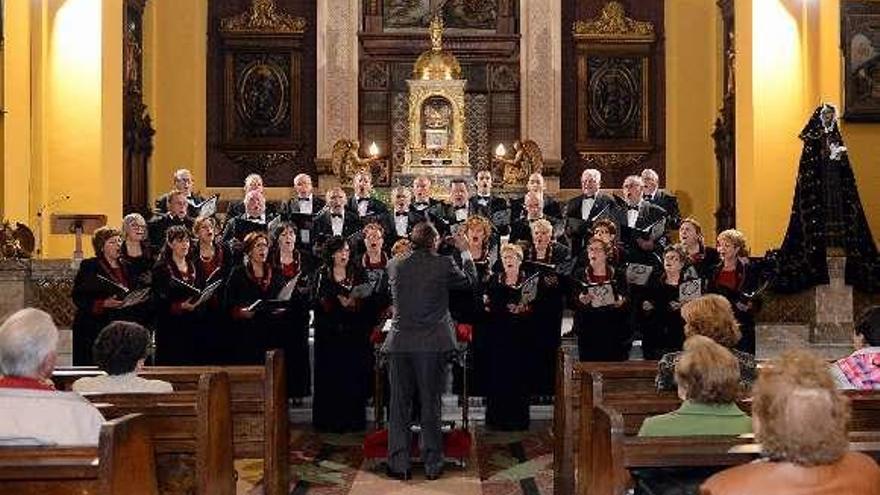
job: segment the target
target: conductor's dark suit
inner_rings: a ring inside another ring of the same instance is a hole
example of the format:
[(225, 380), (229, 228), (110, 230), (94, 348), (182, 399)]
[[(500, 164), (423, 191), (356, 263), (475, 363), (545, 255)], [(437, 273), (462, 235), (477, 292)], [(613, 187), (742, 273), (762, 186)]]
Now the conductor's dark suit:
[(409, 425), (413, 394), (418, 393), (421, 407), (422, 454), (426, 475), (439, 474), (443, 465), (441, 425), (441, 397), (445, 384), (446, 358), (455, 346), (452, 319), (449, 312), (449, 291), (453, 289), (467, 290), (477, 283), (477, 271), (469, 254), (464, 255), (462, 269), (458, 268), (450, 257), (440, 255), (425, 249), (417, 249), (408, 257), (392, 260), (388, 268), (389, 279), (395, 312), (390, 333), (383, 347), (389, 355), (389, 377), (391, 390), (389, 434), (389, 468), (398, 474), (410, 469), (410, 440)]

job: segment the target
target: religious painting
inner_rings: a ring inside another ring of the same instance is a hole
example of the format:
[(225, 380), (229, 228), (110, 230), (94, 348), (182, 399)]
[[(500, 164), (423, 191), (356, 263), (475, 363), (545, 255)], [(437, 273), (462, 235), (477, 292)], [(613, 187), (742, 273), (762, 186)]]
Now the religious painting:
[(880, 3), (866, 0), (845, 0), (842, 5), (841, 25), (842, 44), (844, 55), (844, 85), (845, 91), (844, 120), (858, 122), (880, 122)]
[(384, 0), (383, 22), (386, 29), (420, 29), (427, 28), (434, 13), (440, 11), (446, 28), (481, 30), (495, 30), (498, 16), (498, 0)]

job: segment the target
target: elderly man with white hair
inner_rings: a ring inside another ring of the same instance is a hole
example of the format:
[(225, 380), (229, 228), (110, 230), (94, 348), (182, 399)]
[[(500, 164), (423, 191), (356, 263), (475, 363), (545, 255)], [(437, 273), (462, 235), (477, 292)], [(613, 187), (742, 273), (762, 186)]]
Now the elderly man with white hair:
[[(259, 191), (265, 195), (263, 178), (258, 174), (252, 172), (244, 180), (243, 192), (245, 196), (251, 191)], [(245, 201), (243, 199), (230, 201), (227, 209), (226, 218), (229, 219), (240, 216), (246, 212)], [(266, 213), (271, 216), (275, 214), (276, 210), (273, 204), (267, 202), (266, 207)]]
[(0, 445), (16, 444), (97, 445), (100, 429), (104, 419), (95, 407), (76, 393), (55, 391), (49, 380), (54, 369), (57, 357), (58, 331), (50, 315), (38, 309), (28, 308), (13, 313), (0, 327), (0, 433)]
[[(172, 191), (180, 191), (184, 193), (187, 205), (187, 216), (194, 217), (198, 215), (198, 210), (196, 206), (204, 202), (204, 198), (193, 192), (194, 181), (190, 170), (182, 168), (174, 172), (172, 180)], [(160, 215), (167, 213), (170, 209), (169, 200), (170, 193), (166, 193), (155, 200), (154, 207), (154, 215)]]
[(681, 220), (678, 202), (676, 197), (664, 190), (659, 189), (659, 175), (652, 169), (643, 169), (640, 175), (643, 184), (642, 187), (643, 199), (664, 209), (667, 215), (667, 226), (671, 229), (677, 229)]
[(569, 240), (572, 254), (579, 257), (584, 256), (586, 247), (585, 241), (590, 237), (593, 223), (600, 218), (612, 217), (615, 203), (611, 195), (600, 191), (602, 178), (600, 170), (594, 169), (585, 169), (581, 175), (582, 194), (569, 200), (565, 207), (566, 235)]

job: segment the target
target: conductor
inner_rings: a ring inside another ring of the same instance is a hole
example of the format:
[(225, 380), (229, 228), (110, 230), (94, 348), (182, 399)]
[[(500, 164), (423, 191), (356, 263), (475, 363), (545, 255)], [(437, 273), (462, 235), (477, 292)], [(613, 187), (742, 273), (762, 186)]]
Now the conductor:
[(391, 391), (387, 475), (400, 480), (410, 479), (410, 426), (412, 398), (417, 393), (421, 406), (421, 451), (427, 480), (435, 480), (441, 476), (443, 469), (441, 422), (441, 396), (445, 386), (447, 359), (455, 347), (453, 324), (449, 311), (449, 290), (454, 289), (470, 289), (477, 282), (477, 271), (464, 239), (456, 235), (455, 244), (461, 253), (462, 269), (456, 266), (451, 257), (438, 255), (439, 234), (432, 224), (425, 222), (415, 226), (411, 235), (414, 252), (406, 257), (392, 260), (388, 268), (394, 311), (391, 329), (384, 348), (389, 358), (389, 378)]

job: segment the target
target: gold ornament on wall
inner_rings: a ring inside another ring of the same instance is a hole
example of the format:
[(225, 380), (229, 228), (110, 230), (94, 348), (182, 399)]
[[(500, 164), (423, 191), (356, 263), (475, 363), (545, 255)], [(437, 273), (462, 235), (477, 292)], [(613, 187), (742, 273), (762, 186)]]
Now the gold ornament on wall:
[(621, 42), (653, 42), (656, 37), (654, 27), (651, 22), (641, 21), (626, 17), (623, 5), (617, 1), (611, 1), (604, 6), (599, 17), (581, 21), (576, 21), (573, 26), (573, 34), (576, 39)]
[(251, 10), (221, 20), (221, 31), (247, 34), (258, 33), (280, 33), (303, 34), (307, 27), (307, 21), (302, 17), (293, 16), (283, 12), (279, 12), (275, 0), (252, 0)]

